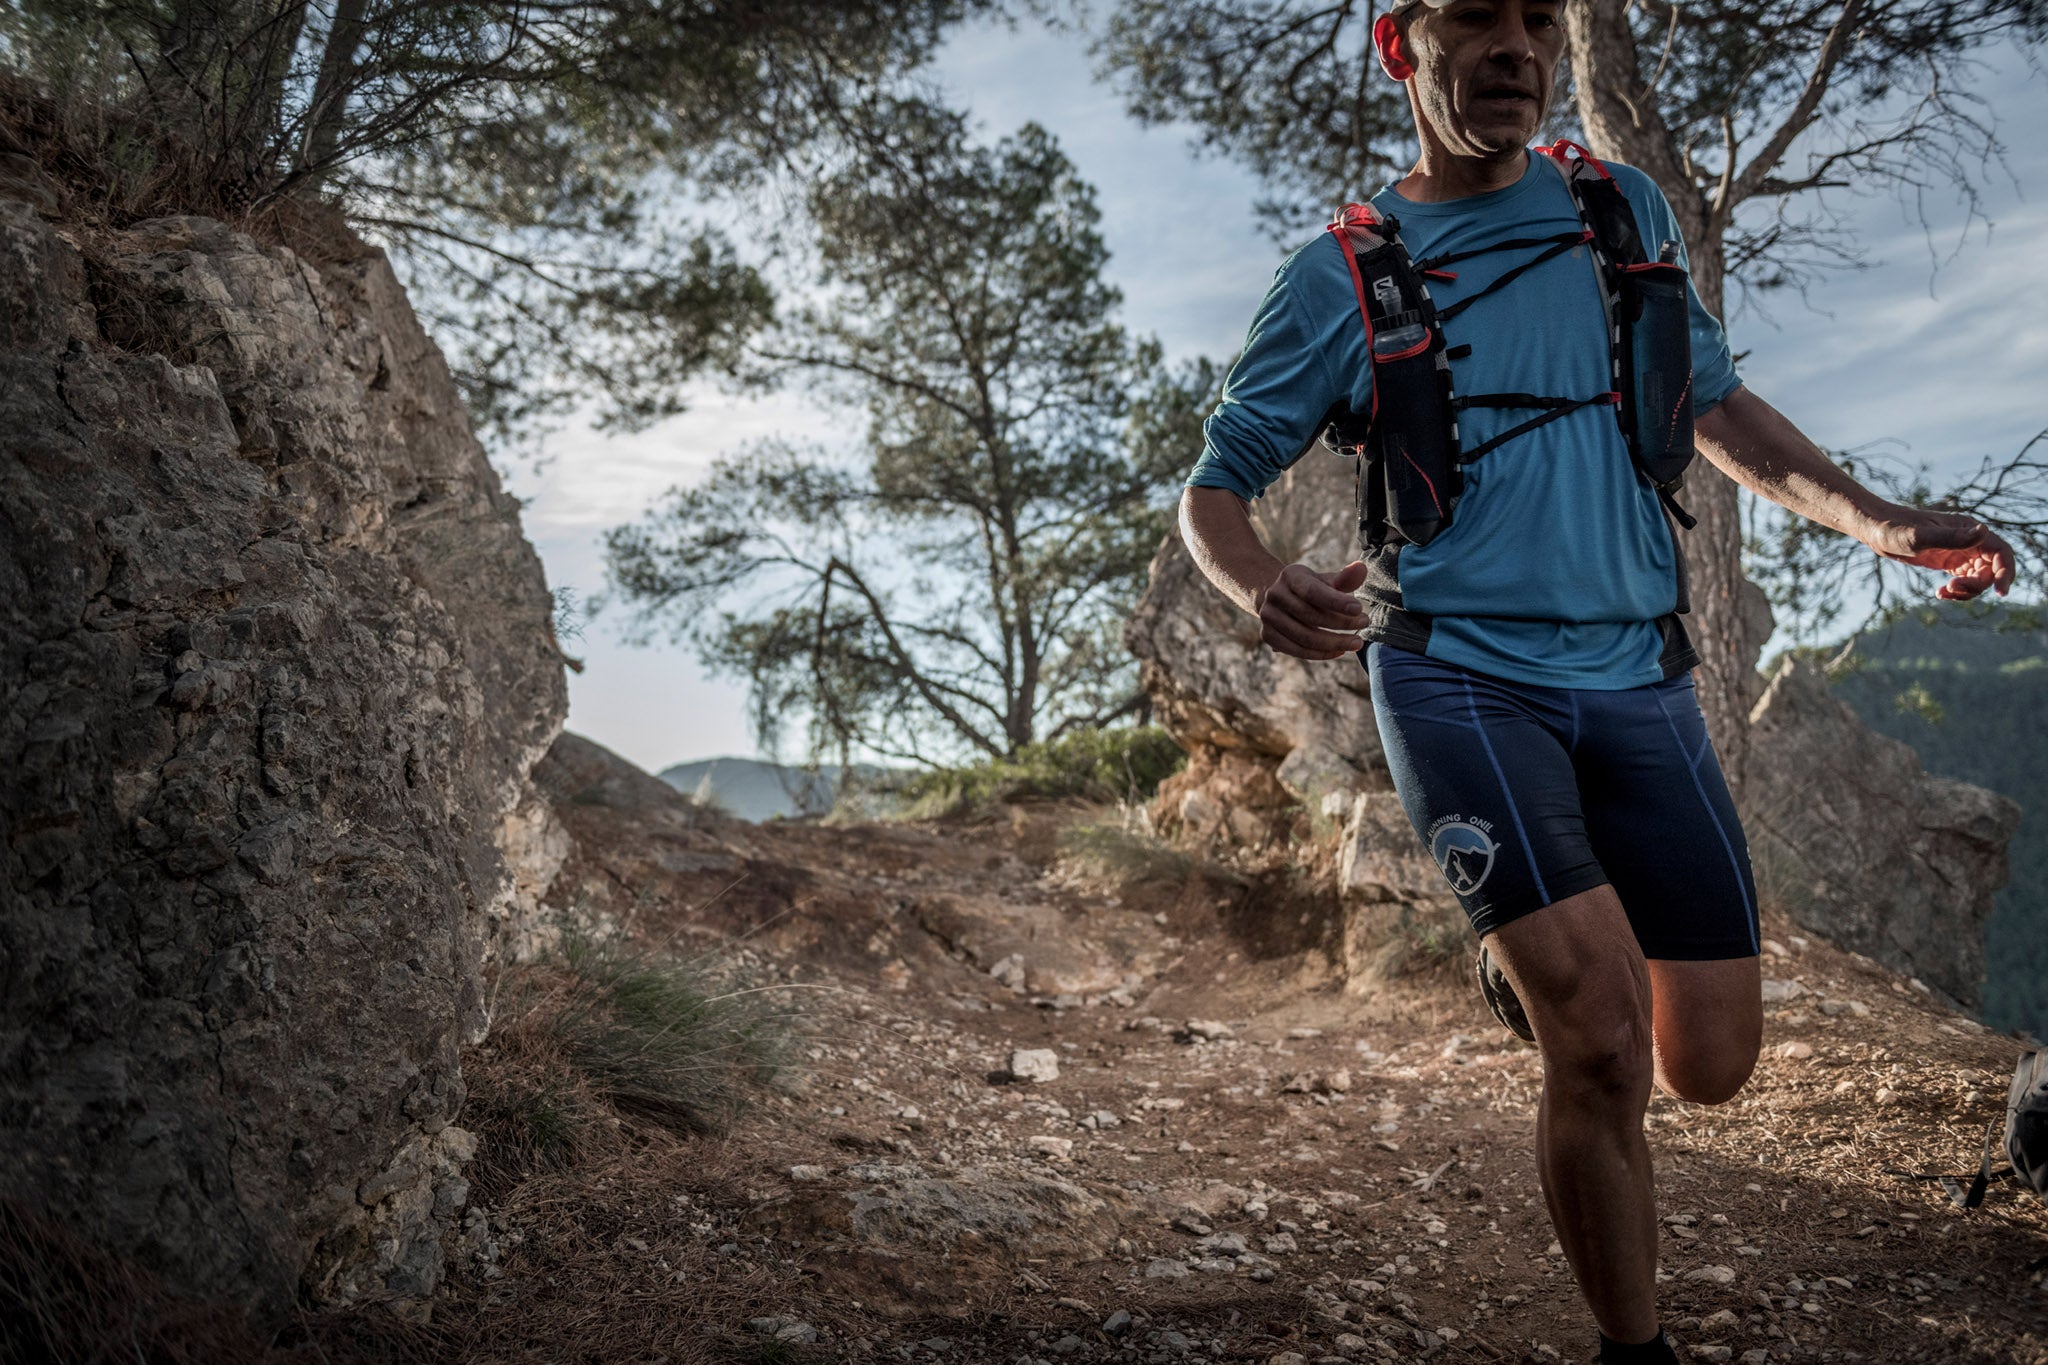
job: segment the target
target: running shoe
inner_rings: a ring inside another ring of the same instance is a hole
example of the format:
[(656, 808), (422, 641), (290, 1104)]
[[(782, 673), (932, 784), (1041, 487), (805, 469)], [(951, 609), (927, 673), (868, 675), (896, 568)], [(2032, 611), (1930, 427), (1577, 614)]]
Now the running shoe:
[(1524, 1041), (1535, 1042), (1534, 1033), (1522, 1004), (1505, 974), (1493, 959), (1488, 948), (1481, 944), (1476, 962), (1476, 973), (1481, 991), (1491, 1011), (1504, 1027)]

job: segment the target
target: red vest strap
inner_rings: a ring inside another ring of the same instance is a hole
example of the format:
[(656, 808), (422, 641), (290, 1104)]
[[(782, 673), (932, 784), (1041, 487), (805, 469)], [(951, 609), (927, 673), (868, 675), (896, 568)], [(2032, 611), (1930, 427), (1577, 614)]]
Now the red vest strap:
[(1570, 170), (1570, 159), (1567, 153), (1576, 153), (1576, 160), (1588, 165), (1603, 178), (1612, 181), (1613, 177), (1604, 164), (1581, 145), (1566, 139), (1561, 139), (1550, 146), (1537, 149), (1541, 153), (1550, 157), (1563, 169)]

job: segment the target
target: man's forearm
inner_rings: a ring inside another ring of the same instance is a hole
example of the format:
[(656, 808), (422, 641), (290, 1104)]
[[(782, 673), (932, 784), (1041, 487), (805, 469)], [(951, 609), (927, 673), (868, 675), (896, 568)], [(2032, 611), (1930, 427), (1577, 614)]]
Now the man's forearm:
[(1698, 451), (1742, 486), (1800, 515), (1861, 540), (1868, 540), (1874, 525), (1882, 521), (1892, 505), (1858, 483), (1774, 407), (1745, 388), (1740, 388), (1695, 421)]
[(1223, 488), (1195, 488), (1184, 491), (1180, 511), (1182, 537), (1199, 569), (1223, 593), (1244, 610), (1258, 613), (1258, 594), (1270, 586), (1286, 566), (1263, 546), (1250, 522), (1247, 506), (1237, 495)]

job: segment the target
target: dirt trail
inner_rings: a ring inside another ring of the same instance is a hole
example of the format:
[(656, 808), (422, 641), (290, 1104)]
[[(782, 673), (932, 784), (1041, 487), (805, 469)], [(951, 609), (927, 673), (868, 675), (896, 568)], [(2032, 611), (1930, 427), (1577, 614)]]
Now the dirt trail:
[[(700, 827), (590, 801), (576, 820), (588, 868), (637, 869), (628, 918), (646, 936), (710, 920), (745, 931), (764, 965), (787, 981), (813, 984), (803, 1089), (754, 1114), (726, 1139), (628, 1152), (604, 1176), (558, 1176), (495, 1192), (487, 1251), (468, 1267), (449, 1311), (520, 1356), (521, 1318), (616, 1308), (582, 1358), (987, 1361), (1586, 1360), (1593, 1337), (1543, 1213), (1530, 1152), (1539, 1058), (1497, 1027), (1459, 969), (1346, 995), (1299, 915), (1243, 882), (1162, 875), (1107, 894), (1054, 855), (1058, 814), (964, 827)], [(1700, 1361), (2048, 1361), (2048, 1209), (2006, 1186), (1974, 1214), (1953, 1210), (1938, 1186), (1896, 1180), (1883, 1167), (1963, 1169), (1999, 1113), (2016, 1045), (1950, 1013), (1890, 973), (1770, 922), (1766, 1056), (1742, 1097), (1720, 1108), (1653, 1102), (1666, 1321)], [(1068, 973), (1097, 973), (1088, 991), (1042, 991), (1031, 958), (1064, 954)], [(1013, 1052), (1044, 1049), (1058, 1059), (1054, 1080), (1008, 1080)], [(700, 864), (715, 836), (732, 862)], [(1139, 966), (1118, 979), (1108, 944)]]

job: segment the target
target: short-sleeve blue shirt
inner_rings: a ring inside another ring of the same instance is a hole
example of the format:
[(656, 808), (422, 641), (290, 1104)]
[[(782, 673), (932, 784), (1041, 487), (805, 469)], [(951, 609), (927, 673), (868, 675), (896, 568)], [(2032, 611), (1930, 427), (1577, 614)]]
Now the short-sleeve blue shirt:
[[(1465, 467), (1463, 495), (1451, 526), (1425, 546), (1406, 546), (1398, 559), (1403, 607), (1430, 619), (1428, 655), (1490, 675), (1543, 685), (1613, 690), (1657, 681), (1665, 639), (1657, 623), (1677, 605), (1677, 549), (1655, 493), (1636, 472), (1610, 405), (1579, 409), (1500, 445)], [(1205, 449), (1187, 483), (1256, 498), (1297, 458), (1338, 458), (1311, 447), (1333, 406), (1370, 412), (1372, 377), (1354, 287), (1339, 245), (1327, 231), (1289, 256), (1277, 272), (1205, 429)], [(1591, 252), (1582, 246), (1547, 261), (1475, 304), (1444, 327), (1449, 344), (1472, 349), (1451, 362), (1454, 389), (1461, 393), (1596, 394), (1612, 387), (1606, 317)], [(1382, 214), (1398, 219), (1403, 241), (1416, 259), (1575, 230), (1581, 223), (1561, 174), (1533, 153), (1520, 180), (1504, 189), (1449, 202), (1413, 203), (1389, 187), (1372, 200)], [(1739, 385), (1721, 324), (1690, 290), (1695, 413), (1717, 405)], [(1665, 197), (1647, 176), (1629, 167), (1607, 163), (1633, 209), (1648, 251), (1683, 238)], [(1537, 253), (1532, 250), (1491, 253), (1458, 264), (1456, 280), (1430, 283), (1439, 310), (1471, 295)], [(1524, 411), (1478, 408), (1459, 415), (1461, 442), (1468, 449), (1530, 416)]]

